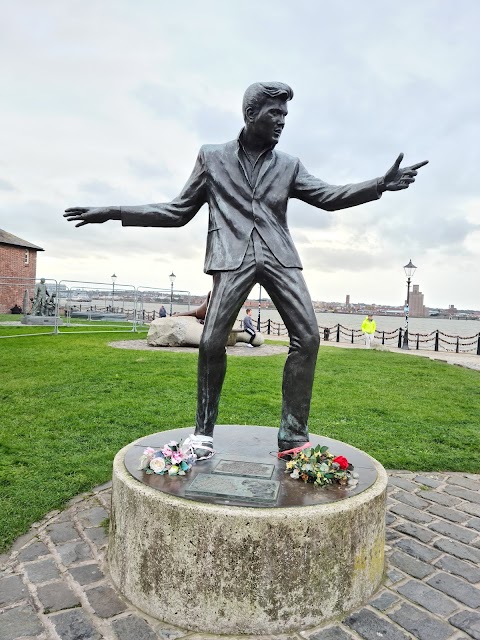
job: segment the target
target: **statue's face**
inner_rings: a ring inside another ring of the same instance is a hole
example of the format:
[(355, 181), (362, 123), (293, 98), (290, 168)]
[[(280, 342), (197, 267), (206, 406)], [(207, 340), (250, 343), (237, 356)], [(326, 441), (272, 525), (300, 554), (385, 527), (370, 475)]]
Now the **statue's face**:
[(262, 106), (258, 112), (252, 116), (252, 119), (249, 125), (255, 136), (263, 140), (267, 145), (276, 145), (279, 140), (285, 124), (285, 119), (288, 113), (287, 102), (281, 98), (269, 98)]

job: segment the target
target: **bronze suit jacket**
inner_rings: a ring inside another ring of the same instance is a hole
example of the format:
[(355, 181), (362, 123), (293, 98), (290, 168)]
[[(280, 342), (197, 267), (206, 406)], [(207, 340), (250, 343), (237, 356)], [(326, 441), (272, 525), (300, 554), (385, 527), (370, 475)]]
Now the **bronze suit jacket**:
[(298, 158), (273, 149), (267, 153), (255, 183), (251, 185), (239, 154), (239, 139), (222, 144), (201, 146), (194, 169), (181, 194), (169, 203), (121, 207), (122, 226), (177, 227), (187, 224), (206, 202), (209, 207), (209, 221), (204, 271), (210, 274), (216, 271), (228, 271), (237, 269), (243, 261), (252, 231), (256, 229), (273, 254), (284, 267), (303, 268), (290, 234), (287, 223), (287, 206), (289, 198), (296, 198), (322, 209), (331, 211), (354, 206), (380, 198), (377, 179), (355, 184), (340, 186), (330, 185), (309, 174)]

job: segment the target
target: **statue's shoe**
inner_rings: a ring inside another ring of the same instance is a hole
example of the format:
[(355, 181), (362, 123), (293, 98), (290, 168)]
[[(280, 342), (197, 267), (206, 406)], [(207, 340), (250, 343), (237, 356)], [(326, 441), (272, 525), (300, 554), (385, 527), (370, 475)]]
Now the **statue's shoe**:
[(304, 449), (311, 447), (311, 442), (297, 442), (279, 441), (279, 451), (277, 457), (281, 459), (289, 460), (298, 453)]
[(213, 438), (208, 436), (198, 435), (190, 435), (182, 444), (182, 450), (187, 452), (187, 450), (196, 455), (197, 461), (210, 459), (215, 453), (213, 446)]

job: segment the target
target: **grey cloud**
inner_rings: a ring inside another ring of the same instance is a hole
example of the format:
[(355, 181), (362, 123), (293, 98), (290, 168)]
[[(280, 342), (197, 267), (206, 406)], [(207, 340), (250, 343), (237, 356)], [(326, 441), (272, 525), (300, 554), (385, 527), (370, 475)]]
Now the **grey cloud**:
[(173, 118), (183, 120), (189, 117), (191, 112), (191, 108), (185, 95), (179, 90), (173, 90), (172, 88), (156, 84), (145, 84), (134, 90), (134, 96), (143, 104), (151, 109), (157, 117), (164, 118)]
[(78, 190), (81, 199), (84, 199), (84, 203), (69, 204), (69, 206), (100, 206), (130, 204), (137, 203), (139, 197), (125, 189), (100, 180), (92, 180), (79, 183)]
[(331, 227), (335, 224), (335, 214), (321, 210), (295, 199), (289, 200), (288, 211), (289, 228), (293, 229), (327, 229)]
[(373, 254), (367, 250), (351, 249), (344, 249), (325, 247), (320, 248), (310, 247), (306, 247), (302, 249), (301, 256), (305, 267), (327, 273), (343, 271), (355, 272), (373, 269), (378, 269), (380, 263), (384, 268), (385, 264), (383, 257), (371, 255)]
[(171, 174), (167, 167), (159, 163), (145, 161), (140, 159), (128, 158), (128, 163), (134, 175), (144, 179), (152, 179), (164, 181), (171, 179)]
[(27, 200), (21, 203), (12, 203), (7, 206), (0, 207), (0, 214), (4, 228), (15, 235), (46, 248), (46, 245), (51, 244), (50, 239), (56, 237), (62, 238), (62, 231), (60, 227), (63, 221), (62, 216), (63, 211), (59, 206), (49, 202), (34, 200)]
[(223, 142), (234, 138), (243, 125), (241, 113), (241, 104), (238, 105), (238, 118), (228, 110), (204, 104), (200, 99), (193, 99), (180, 91), (161, 85), (148, 84), (142, 86), (136, 90), (135, 95), (139, 101), (153, 111), (157, 117), (165, 119), (173, 119), (181, 121), (183, 125), (194, 131), (199, 138), (206, 143)]
[(15, 186), (14, 188), (13, 184), (6, 180), (0, 178), (0, 190), (7, 191), (15, 191)]
[(192, 120), (192, 125), (202, 141), (213, 143), (225, 142), (236, 137), (244, 124), (242, 119), (240, 105), (239, 108), (239, 114), (237, 118), (229, 112), (207, 106), (200, 105), (198, 109), (194, 112)]

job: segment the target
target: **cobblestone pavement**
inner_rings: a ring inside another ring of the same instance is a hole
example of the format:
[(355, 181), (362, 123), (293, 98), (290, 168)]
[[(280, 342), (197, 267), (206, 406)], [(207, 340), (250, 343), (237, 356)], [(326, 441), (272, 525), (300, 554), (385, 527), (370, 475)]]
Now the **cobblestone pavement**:
[[(480, 475), (452, 473), (417, 473), (389, 471), (386, 550), (387, 560), (385, 583), (369, 602), (343, 619), (306, 632), (267, 636), (271, 640), (459, 640), (480, 639)], [(107, 484), (72, 500), (64, 511), (50, 513), (27, 534), (18, 539), (8, 554), (0, 557), (0, 640), (26, 639), (51, 640), (173, 640), (181, 638), (199, 640), (241, 637), (237, 636), (215, 636), (186, 631), (149, 618), (124, 600), (115, 590), (109, 578), (105, 558), (107, 536), (104, 526), (109, 515), (111, 487)], [(255, 636), (241, 636), (245, 640)]]

